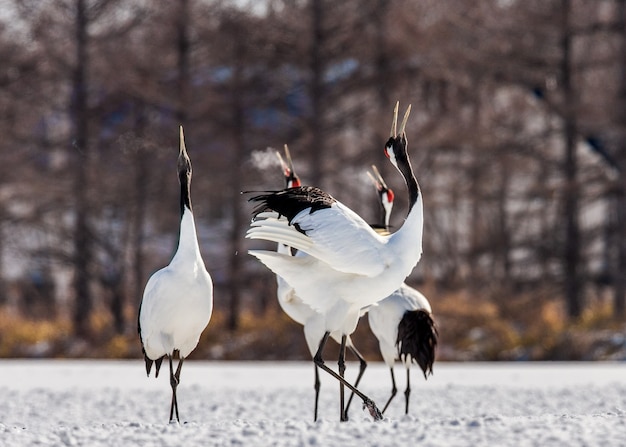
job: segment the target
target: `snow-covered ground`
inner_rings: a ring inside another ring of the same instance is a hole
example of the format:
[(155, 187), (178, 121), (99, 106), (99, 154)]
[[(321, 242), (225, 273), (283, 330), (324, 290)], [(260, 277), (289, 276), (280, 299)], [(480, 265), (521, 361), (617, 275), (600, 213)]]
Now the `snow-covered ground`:
[[(159, 379), (146, 378), (143, 360), (133, 361), (46, 361), (0, 360), (0, 445), (12, 446), (61, 445), (110, 446), (207, 446), (220, 445), (269, 446), (573, 446), (626, 446), (626, 364), (622, 363), (435, 363), (435, 375), (425, 382), (417, 368), (412, 371), (411, 415), (403, 415), (405, 375), (400, 366), (395, 367), (399, 391), (381, 422), (374, 422), (355, 400), (351, 409), (349, 422), (339, 423), (338, 385), (323, 372), (319, 420), (313, 423), (313, 363), (291, 362), (280, 363), (260, 362), (237, 363), (188, 361), (183, 367), (179, 389), (180, 425), (168, 423), (170, 392), (166, 363)], [(381, 363), (369, 365), (360, 388), (382, 407), (389, 394), (390, 384), (388, 369)], [(353, 377), (358, 365), (348, 363), (349, 377)]]

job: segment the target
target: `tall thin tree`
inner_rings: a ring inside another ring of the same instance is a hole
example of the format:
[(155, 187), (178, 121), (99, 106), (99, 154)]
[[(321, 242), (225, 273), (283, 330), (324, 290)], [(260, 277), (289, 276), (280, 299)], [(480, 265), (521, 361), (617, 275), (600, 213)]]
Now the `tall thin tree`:
[(578, 164), (576, 152), (576, 143), (577, 127), (575, 111), (576, 102), (572, 76), (572, 40), (573, 35), (571, 30), (570, 19), (572, 8), (572, 0), (561, 0), (561, 67), (560, 71), (563, 97), (563, 130), (564, 152), (563, 170), (565, 183), (564, 192), (564, 211), (565, 234), (563, 263), (564, 267), (564, 289), (568, 315), (573, 318), (580, 317), (583, 308), (582, 301), (580, 267), (579, 191), (578, 182)]
[(89, 319), (92, 306), (92, 300), (89, 283), (92, 248), (88, 218), (89, 214), (89, 168), (90, 154), (88, 128), (88, 81), (87, 77), (89, 60), (88, 55), (88, 28), (89, 20), (85, 0), (76, 0), (75, 7), (75, 57), (73, 74), (71, 103), (70, 107), (73, 125), (72, 143), (74, 147), (75, 160), (74, 179), (75, 183), (73, 192), (75, 201), (74, 252), (73, 264), (74, 270), (73, 286), (75, 297), (75, 306), (73, 316), (74, 331), (76, 335), (83, 337), (88, 336), (90, 331)]
[(620, 50), (618, 54), (619, 66), (619, 85), (617, 106), (615, 112), (617, 118), (618, 138), (617, 156), (619, 169), (618, 191), (617, 198), (617, 252), (617, 268), (614, 269), (615, 275), (614, 304), (616, 317), (626, 318), (626, 0), (619, 0), (616, 9), (618, 28), (620, 35)]

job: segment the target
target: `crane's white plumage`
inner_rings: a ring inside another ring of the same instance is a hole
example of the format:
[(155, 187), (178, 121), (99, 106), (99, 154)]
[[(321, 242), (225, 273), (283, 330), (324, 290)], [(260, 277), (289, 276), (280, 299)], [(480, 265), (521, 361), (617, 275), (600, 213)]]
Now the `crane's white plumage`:
[(376, 305), (369, 308), (368, 317), (370, 328), (379, 341), (379, 348), (384, 361), (390, 369), (392, 384), (391, 394), (382, 411), (384, 412), (397, 392), (394, 371), (395, 360), (400, 359), (405, 367), (407, 372), (405, 395), (405, 413), (409, 413), (410, 379), (410, 367), (413, 362), (417, 363), (426, 377), (432, 373), (432, 368), (435, 358), (435, 351), (438, 340), (438, 333), (433, 319), (430, 304), (425, 296), (404, 283), (399, 289)]
[(169, 265), (154, 273), (149, 279), (145, 288), (141, 308), (140, 321), (143, 346), (149, 359), (155, 360), (166, 355), (173, 355), (174, 350), (179, 351), (180, 357), (186, 357), (196, 348), (201, 334), (208, 324), (212, 311), (212, 281), (201, 257), (197, 240), (194, 221), (191, 210), (186, 207), (181, 222), (179, 246)]
[[(255, 210), (255, 218), (245, 237), (253, 239), (264, 239), (287, 245), (304, 252), (310, 256), (296, 257), (269, 251), (253, 250), (249, 252), (293, 287), (302, 301), (324, 316), (326, 334), (315, 356), (316, 363), (338, 379), (344, 385), (349, 385), (338, 375), (323, 365), (321, 352), (330, 333), (339, 331), (344, 337), (354, 332), (362, 309), (386, 297), (399, 287), (420, 259), (422, 248), (423, 213), (421, 192), (412, 170), (406, 148), (407, 141), (404, 131), (410, 108), (406, 112), (400, 132), (396, 134), (397, 104), (390, 137), (385, 146), (385, 154), (404, 177), (409, 191), (409, 213), (402, 227), (392, 235), (379, 235), (359, 216), (347, 207), (319, 189), (310, 187), (291, 188), (279, 192), (259, 195), (250, 200), (260, 203)], [(366, 402), (375, 419), (381, 416), (374, 403), (355, 388), (350, 388)]]
[[(156, 377), (164, 357), (168, 357), (170, 369), (170, 381), (172, 388), (172, 403), (170, 411), (170, 421), (174, 421), (174, 411), (178, 422), (178, 409), (176, 393), (183, 361), (197, 346), (201, 334), (208, 324), (212, 313), (213, 303), (213, 284), (200, 253), (190, 198), (191, 162), (185, 148), (182, 125), (180, 131), (180, 150), (178, 160), (178, 174), (181, 187), (181, 220), (178, 247), (169, 265), (154, 273), (149, 279), (145, 287), (138, 318), (138, 328), (144, 354), (147, 374), (149, 375), (154, 361)], [(174, 373), (172, 360), (176, 352), (179, 357), (178, 367)]]
[(380, 351), (384, 361), (389, 367), (393, 367), (395, 360), (401, 359), (408, 369), (413, 359), (410, 354), (400, 359), (398, 346), (398, 325), (407, 311), (423, 310), (429, 314), (433, 313), (430, 304), (426, 297), (420, 292), (406, 284), (403, 284), (389, 296), (375, 305), (370, 307), (368, 311), (368, 319), (371, 330), (379, 341)]
[[(331, 332), (339, 331), (348, 335), (355, 330), (361, 309), (376, 302), (393, 292), (410, 273), (420, 258), (423, 217), (421, 195), (404, 224), (397, 232), (387, 236), (378, 234), (358, 215), (337, 200), (328, 208), (311, 212), (311, 207), (301, 210), (290, 222), (286, 217), (263, 212), (251, 224), (247, 237), (254, 239), (265, 239), (288, 245), (309, 255), (305, 257), (294, 257), (270, 251), (250, 250), (250, 254), (256, 257), (293, 287), (304, 302), (315, 310), (328, 316), (326, 329)], [(325, 287), (311, 287), (321, 283)]]
[[(431, 316), (432, 310), (429, 302), (425, 296), (415, 289), (404, 283), (389, 296), (376, 304), (368, 308), (368, 317), (370, 328), (378, 340), (381, 354), (391, 373), (392, 385), (391, 395), (383, 409), (383, 414), (397, 391), (394, 372), (394, 360), (401, 359), (407, 371), (407, 386), (405, 390), (405, 412), (408, 414), (410, 389), (410, 380), (409, 371), (412, 361), (418, 363), (426, 378), (428, 373), (432, 374), (432, 368), (438, 336), (437, 330)], [(373, 174), (369, 173), (377, 189), (379, 201), (382, 209), (381, 220), (377, 226), (381, 231), (388, 231), (390, 214), (393, 206), (393, 191), (387, 187), (378, 170), (373, 165)]]
[[(292, 319), (303, 326), (306, 343), (312, 357), (316, 354), (325, 332), (324, 316), (318, 312), (299, 298), (292, 286), (287, 283), (281, 276), (276, 275), (277, 283), (277, 296), (279, 304), (283, 311)], [(277, 151), (276, 153), (284, 173), (286, 188), (301, 187), (301, 182), (294, 169), (288, 146), (284, 145), (285, 158)], [(360, 369), (355, 383), (357, 387), (367, 365), (365, 360), (353, 344), (351, 338), (347, 335), (346, 342), (346, 347), (356, 355), (360, 363)], [(315, 383), (314, 420), (317, 420), (317, 414), (320, 384), (318, 371), (316, 365), (315, 374)], [(289, 246), (279, 243), (277, 249), (278, 253), (288, 256), (292, 256), (292, 250)], [(330, 335), (337, 343), (341, 344), (341, 332), (334, 331)], [(298, 250), (295, 256), (303, 257), (309, 256)]]
[[(274, 213), (259, 212), (245, 236), (252, 239), (265, 239), (290, 246), (309, 255), (305, 257), (295, 257), (270, 251), (250, 250), (249, 253), (257, 258), (294, 288), (302, 301), (317, 311), (327, 315), (327, 330), (351, 334), (356, 327), (361, 308), (368, 306), (391, 294), (406, 278), (420, 259), (422, 248), (423, 212), (421, 196), (415, 181), (415, 200), (402, 227), (392, 235), (379, 235), (361, 217), (344, 205), (328, 196), (329, 206), (316, 210), (314, 204), (306, 206), (291, 217), (276, 208)], [(410, 165), (404, 165), (403, 170), (410, 172)], [(272, 205), (265, 203), (270, 210)]]

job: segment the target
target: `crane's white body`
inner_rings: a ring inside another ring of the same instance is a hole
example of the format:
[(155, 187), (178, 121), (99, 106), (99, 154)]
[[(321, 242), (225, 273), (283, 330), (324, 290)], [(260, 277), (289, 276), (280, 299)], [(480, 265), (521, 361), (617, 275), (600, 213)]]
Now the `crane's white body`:
[[(147, 375), (155, 363), (155, 376), (158, 377), (161, 364), (164, 357), (168, 358), (172, 397), (170, 409), (170, 422), (179, 422), (179, 415), (177, 399), (177, 389), (184, 360), (195, 348), (203, 331), (209, 323), (213, 306), (213, 284), (200, 253), (195, 224), (191, 206), (190, 187), (192, 175), (191, 161), (186, 151), (182, 125), (180, 131), (180, 149), (177, 164), (179, 182), (181, 187), (180, 202), (181, 218), (177, 250), (169, 264), (151, 276), (146, 285), (139, 311), (138, 328), (143, 350)], [(173, 359), (177, 352), (179, 357), (178, 366), (174, 372)]]
[[(300, 299), (293, 288), (280, 276), (276, 274), (277, 284), (277, 296), (280, 307), (291, 319), (303, 326), (306, 343), (311, 355), (314, 356), (318, 348), (325, 331), (324, 316)], [(290, 249), (284, 245), (279, 244), (276, 252), (290, 256), (291, 254)], [(337, 343), (341, 343), (341, 332), (335, 331), (330, 335)], [(355, 348), (349, 335), (346, 341), (346, 346), (350, 348)], [(303, 255), (298, 252), (298, 257)]]
[[(379, 341), (380, 352), (386, 365), (393, 369), (395, 360), (399, 359), (397, 346), (398, 326), (402, 318), (407, 311), (422, 310), (432, 313), (430, 304), (425, 296), (415, 289), (403, 283), (400, 288), (395, 291), (391, 295), (369, 308), (368, 313), (368, 320), (371, 330)], [(402, 360), (406, 368), (409, 368), (411, 361), (410, 355)]]
[[(291, 285), (302, 301), (324, 317), (324, 331), (351, 334), (356, 328), (362, 309), (379, 301), (390, 294), (400, 286), (420, 259), (422, 250), (423, 209), (420, 195), (402, 227), (396, 232), (388, 236), (378, 235), (361, 217), (339, 202), (335, 202), (330, 207), (311, 212), (310, 208), (304, 209), (289, 222), (275, 213), (262, 213), (251, 225), (246, 237), (265, 239), (288, 245), (310, 255), (299, 257), (270, 251), (250, 250), (251, 254)], [(296, 226), (307, 233), (297, 231)]]
[(154, 273), (149, 279), (145, 288), (139, 318), (141, 337), (146, 354), (150, 359), (155, 360), (165, 355), (172, 356), (177, 349), (181, 358), (187, 357), (197, 346), (200, 336), (209, 323), (213, 307), (213, 286), (211, 278), (206, 269), (200, 253), (192, 211), (185, 207), (181, 221), (179, 246), (169, 265)]
[[(249, 200), (259, 203), (253, 214), (254, 218), (246, 235), (247, 238), (268, 240), (291, 247), (308, 256), (299, 256), (263, 250), (250, 250), (249, 252), (290, 285), (301, 300), (320, 315), (319, 321), (324, 329), (322, 339), (313, 359), (316, 365), (340, 381), (340, 420), (347, 420), (344, 403), (344, 386), (361, 398), (375, 420), (382, 420), (382, 415), (373, 401), (344, 379), (345, 365), (345, 341), (355, 330), (363, 309), (383, 299), (399, 287), (420, 259), (422, 251), (423, 209), (421, 194), (406, 151), (407, 139), (404, 131), (410, 110), (408, 106), (398, 134), (396, 130), (398, 107), (396, 103), (389, 140), (384, 147), (384, 153), (404, 177), (409, 192), (409, 212), (403, 226), (392, 235), (379, 235), (357, 214), (318, 188), (312, 187), (291, 188), (259, 195)], [(328, 337), (334, 333), (341, 335), (338, 373), (325, 366), (322, 356)]]

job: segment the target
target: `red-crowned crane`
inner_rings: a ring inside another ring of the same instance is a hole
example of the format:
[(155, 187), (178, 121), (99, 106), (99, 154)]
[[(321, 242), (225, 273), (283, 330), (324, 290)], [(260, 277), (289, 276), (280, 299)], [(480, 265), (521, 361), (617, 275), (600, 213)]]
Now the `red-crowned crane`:
[[(297, 257), (271, 251), (253, 250), (249, 252), (293, 287), (299, 297), (323, 316), (324, 334), (314, 358), (315, 364), (340, 381), (340, 419), (345, 421), (344, 385), (361, 398), (375, 420), (382, 420), (382, 415), (372, 400), (344, 379), (346, 339), (356, 328), (362, 309), (379, 301), (397, 289), (419, 261), (422, 251), (423, 213), (422, 196), (408, 156), (405, 128), (410, 111), (410, 105), (406, 112), (398, 133), (396, 132), (398, 105), (396, 103), (390, 137), (384, 147), (385, 154), (403, 176), (407, 185), (409, 197), (409, 210), (404, 224), (394, 233), (386, 236), (377, 234), (360, 216), (319, 188), (302, 186), (253, 196), (250, 200), (258, 203), (253, 212), (253, 220), (246, 236), (252, 239), (262, 239), (284, 244), (310, 255)], [(342, 335), (337, 373), (325, 364), (322, 355), (329, 335), (337, 330)]]
[[(168, 357), (172, 394), (170, 413), (170, 422), (180, 422), (176, 392), (184, 359), (196, 348), (202, 333), (209, 323), (213, 307), (213, 286), (211, 277), (207, 271), (200, 252), (190, 198), (190, 187), (192, 175), (191, 162), (186, 150), (182, 125), (180, 131), (180, 149), (177, 163), (179, 183), (181, 188), (180, 203), (181, 219), (178, 246), (170, 263), (153, 274), (146, 284), (138, 316), (138, 329), (145, 360), (146, 371), (149, 377), (153, 363), (155, 364), (155, 377), (157, 377), (164, 357)], [(177, 353), (179, 359), (178, 366), (174, 372), (173, 359)]]
[[(400, 288), (384, 299), (368, 309), (368, 319), (370, 327), (379, 342), (380, 351), (384, 361), (390, 369), (392, 384), (391, 394), (382, 411), (384, 413), (397, 392), (394, 370), (395, 359), (400, 359), (406, 368), (407, 378), (405, 393), (405, 415), (409, 412), (410, 380), (410, 366), (412, 362), (416, 362), (422, 370), (425, 378), (432, 373), (432, 368), (435, 358), (435, 352), (438, 339), (438, 332), (432, 317), (432, 312), (430, 304), (427, 298), (417, 290), (403, 283)], [(368, 173), (374, 182), (382, 209), (381, 218), (377, 226), (383, 231), (388, 231), (390, 214), (393, 206), (393, 192), (385, 183), (377, 168), (373, 166), (373, 174)]]
[[(299, 298), (292, 287), (281, 276), (277, 275), (277, 296), (280, 307), (291, 319), (304, 326), (305, 339), (312, 357), (315, 356), (325, 332), (323, 321), (323, 316)], [(301, 187), (301, 182), (295, 171), (289, 150), (287, 145), (284, 146), (285, 157), (283, 158), (279, 151), (276, 151), (285, 179), (286, 188)], [(359, 372), (354, 385), (358, 385), (367, 365), (365, 359), (354, 346), (349, 335), (346, 340), (346, 346), (358, 359), (360, 363)], [(320, 385), (319, 372), (318, 366), (314, 364), (315, 377), (314, 386), (315, 391), (314, 412), (314, 420), (317, 420)], [(289, 256), (293, 255), (290, 246), (279, 243), (277, 252)], [(334, 332), (330, 335), (337, 343), (341, 343), (341, 333)], [(307, 256), (298, 251), (297, 256)]]

